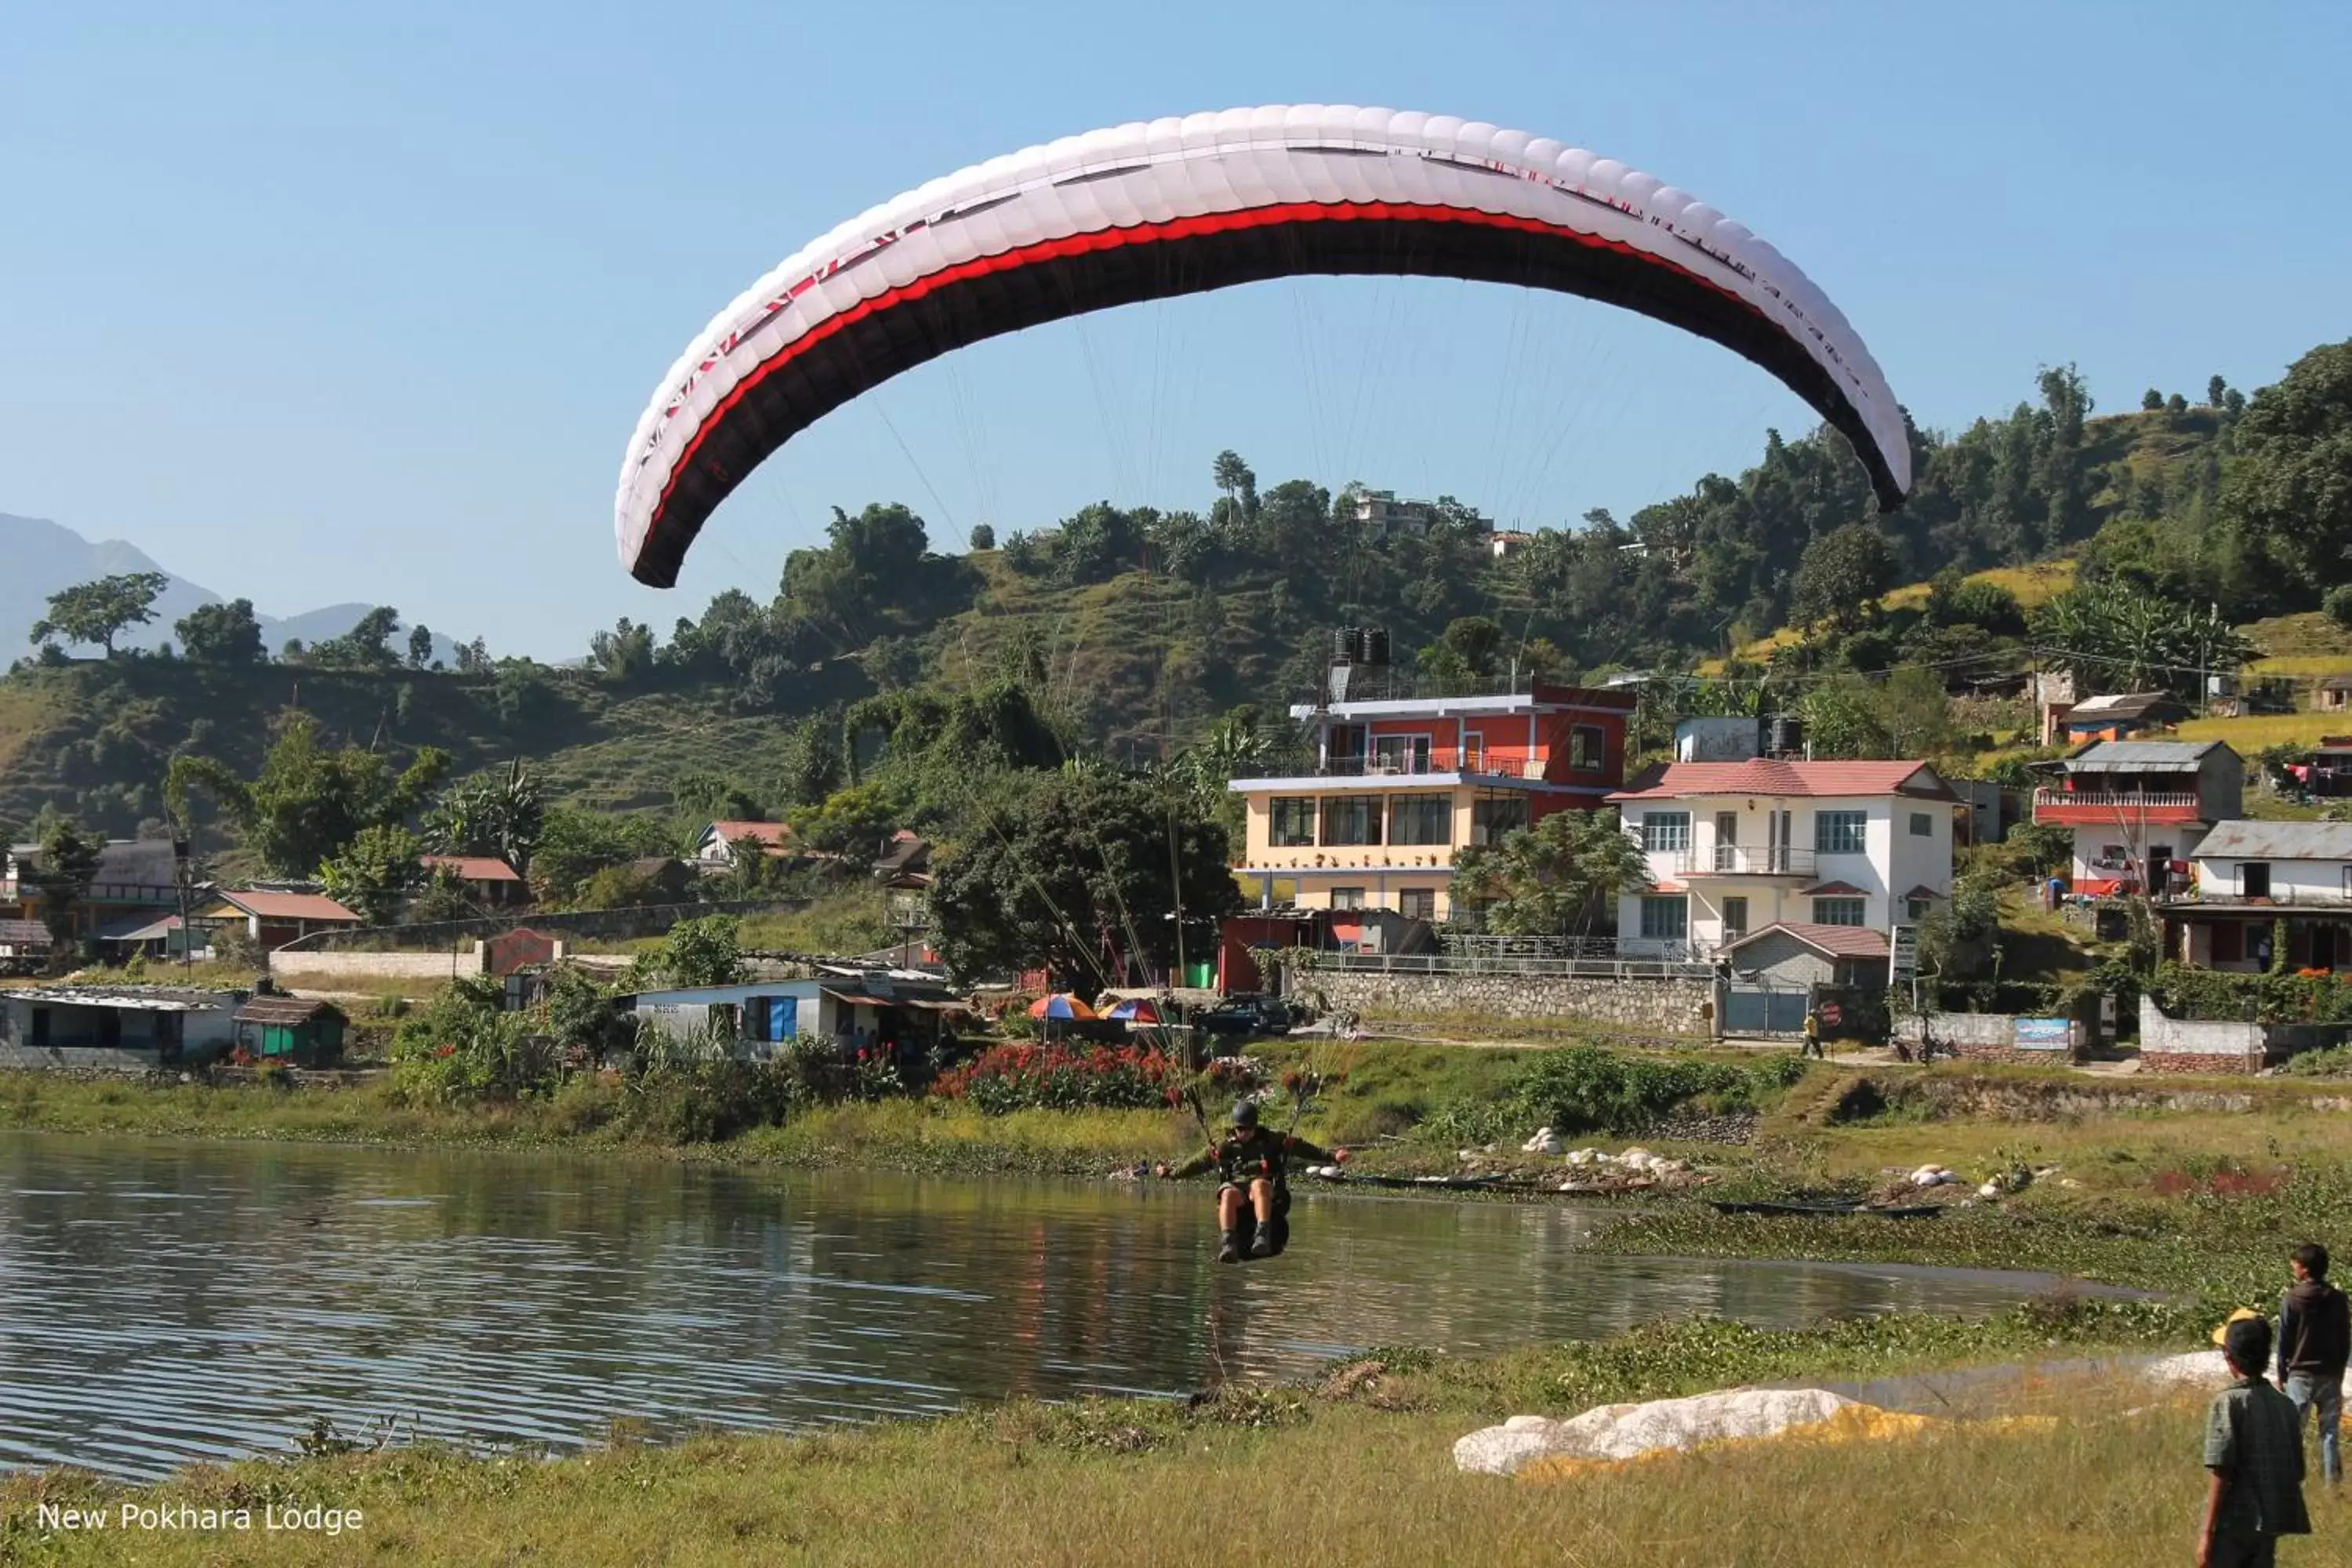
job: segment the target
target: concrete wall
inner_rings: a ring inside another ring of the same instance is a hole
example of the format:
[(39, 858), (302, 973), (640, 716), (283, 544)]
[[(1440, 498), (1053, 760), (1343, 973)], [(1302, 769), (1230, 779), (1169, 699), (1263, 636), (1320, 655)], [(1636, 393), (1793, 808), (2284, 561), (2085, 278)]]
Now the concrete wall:
[[(66, 1069), (93, 1072), (153, 1072), (164, 1070), (156, 1049), (151, 1048), (141, 1050), (68, 1047), (35, 1048), (10, 1044), (0, 1044), (0, 1070), (52, 1070)], [(173, 1063), (173, 1069), (177, 1070), (183, 1064)]]
[(2179, 1020), (2166, 1016), (2150, 998), (2143, 997), (2140, 1005), (2140, 1057), (2142, 1070), (2211, 1073), (2252, 1073), (2265, 1066), (2271, 1050), (2265, 1026), (2252, 1023)]
[(485, 973), (485, 943), (474, 941), (457, 952), (335, 952), (303, 949), (281, 949), (268, 954), (268, 967), (273, 975), (299, 974), (324, 980), (349, 978), (446, 979), (458, 974)]
[(1504, 975), (1403, 974), (1319, 970), (1305, 980), (1306, 986), (1321, 991), (1332, 1007), (1401, 1016), (1472, 1013), (1550, 1023), (1589, 1022), (1613, 1028), (1694, 1037), (1711, 1037), (1719, 1008), (1715, 982), (1707, 980), (1615, 980)]
[[(1947, 1050), (1960, 1059), (2031, 1066), (2064, 1066), (2073, 1061), (2080, 1037), (2080, 1025), (2070, 1030), (2070, 1046), (2064, 1049), (2021, 1047), (2015, 1038), (2018, 1016), (1939, 1012), (1928, 1015), (1927, 1033), (1939, 1050)], [(1898, 1016), (1894, 1034), (1900, 1044), (1916, 1047), (1922, 1040), (1921, 1020), (1915, 1015)]]

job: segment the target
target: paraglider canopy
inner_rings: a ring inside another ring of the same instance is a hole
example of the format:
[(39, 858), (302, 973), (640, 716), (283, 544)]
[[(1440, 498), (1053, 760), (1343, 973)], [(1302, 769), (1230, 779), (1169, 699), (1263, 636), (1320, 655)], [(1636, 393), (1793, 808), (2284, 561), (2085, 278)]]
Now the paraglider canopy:
[(1884, 508), (1899, 506), (1912, 481), (1906, 422), (1874, 360), (1843, 314), (1791, 262), (1748, 229), (1680, 189), (1583, 149), (1481, 122), (1380, 108), (1273, 106), (1123, 125), (1001, 157), (933, 182), (856, 217), (797, 251), (717, 316), (662, 380), (625, 454), (614, 512), (620, 559), (641, 582), (669, 586), (702, 523), (759, 462), (820, 416), (911, 366), (992, 335), (1117, 305), (1302, 274), (1425, 275), (1520, 284), (1612, 302), (1719, 342), (1759, 364), (1808, 402), (1853, 445)]

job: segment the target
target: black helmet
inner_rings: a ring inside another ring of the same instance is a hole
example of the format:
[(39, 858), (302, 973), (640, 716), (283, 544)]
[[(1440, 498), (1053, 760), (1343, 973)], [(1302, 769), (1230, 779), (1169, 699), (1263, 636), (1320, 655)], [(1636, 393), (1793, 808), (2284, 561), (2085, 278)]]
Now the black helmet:
[(1258, 1124), (1258, 1107), (1254, 1100), (1243, 1099), (1234, 1105), (1231, 1117), (1232, 1125), (1237, 1128), (1255, 1128)]

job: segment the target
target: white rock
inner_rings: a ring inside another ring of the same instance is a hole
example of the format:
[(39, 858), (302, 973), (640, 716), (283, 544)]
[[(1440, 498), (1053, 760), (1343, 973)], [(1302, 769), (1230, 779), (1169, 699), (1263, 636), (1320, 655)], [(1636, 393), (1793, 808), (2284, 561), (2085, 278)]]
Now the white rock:
[(1585, 1148), (1569, 1152), (1566, 1156), (1567, 1163), (1572, 1167), (1582, 1168), (1597, 1164), (1603, 1157), (1595, 1149)]
[(1644, 1148), (1637, 1146), (1622, 1152), (1617, 1158), (1620, 1163), (1638, 1168), (1645, 1167), (1654, 1155)]
[(1467, 1435), (1454, 1446), (1456, 1467), (1465, 1472), (1511, 1475), (1530, 1459), (1551, 1455), (1603, 1461), (1623, 1460), (1661, 1450), (1681, 1450), (1716, 1440), (1769, 1436), (1790, 1428), (1827, 1420), (1852, 1402), (1829, 1391), (1735, 1389), (1679, 1399), (1601, 1406), (1562, 1422), (1538, 1416), (1515, 1416), (1504, 1424)]
[(1990, 1199), (2000, 1197), (2003, 1189), (1998, 1180), (1989, 1180), (1978, 1188), (1978, 1196)]
[(2143, 1375), (2151, 1383), (2167, 1385), (2189, 1384), (2209, 1384), (2218, 1389), (2232, 1378), (2222, 1352), (2216, 1349), (2184, 1353), (2155, 1360), (2143, 1369)]

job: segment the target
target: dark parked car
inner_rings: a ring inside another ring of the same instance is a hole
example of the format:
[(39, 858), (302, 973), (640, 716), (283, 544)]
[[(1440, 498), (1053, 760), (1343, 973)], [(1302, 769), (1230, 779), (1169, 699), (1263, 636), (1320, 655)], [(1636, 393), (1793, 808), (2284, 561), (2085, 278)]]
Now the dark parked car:
[(1279, 998), (1239, 994), (1194, 1016), (1192, 1023), (1212, 1034), (1249, 1037), (1286, 1035), (1297, 1018), (1292, 1009)]

